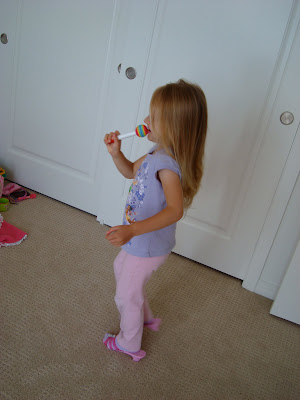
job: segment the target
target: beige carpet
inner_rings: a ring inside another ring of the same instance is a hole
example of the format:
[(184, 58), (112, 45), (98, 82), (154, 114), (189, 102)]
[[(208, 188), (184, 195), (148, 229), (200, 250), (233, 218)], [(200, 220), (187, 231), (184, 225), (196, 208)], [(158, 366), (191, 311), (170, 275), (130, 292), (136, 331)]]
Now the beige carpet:
[(3, 215), (7, 221), (28, 232), (28, 239), (18, 246), (0, 249), (1, 279), (1, 399), (100, 400), (165, 399), (194, 400), (235, 399), (294, 400), (300, 399), (300, 331), (298, 326), (269, 315), (271, 301), (242, 289), (240, 281), (172, 253), (165, 265), (153, 277), (148, 287), (149, 300), (156, 315), (164, 319), (160, 332), (144, 331), (143, 348), (147, 353), (147, 357), (138, 363), (133, 362), (130, 357), (107, 350), (102, 343), (104, 332), (118, 332), (118, 316), (114, 304), (114, 280), (112, 264), (118, 250), (105, 241), (104, 234), (107, 228), (99, 224), (95, 217), (38, 194), (36, 200), (28, 200), (15, 206)]

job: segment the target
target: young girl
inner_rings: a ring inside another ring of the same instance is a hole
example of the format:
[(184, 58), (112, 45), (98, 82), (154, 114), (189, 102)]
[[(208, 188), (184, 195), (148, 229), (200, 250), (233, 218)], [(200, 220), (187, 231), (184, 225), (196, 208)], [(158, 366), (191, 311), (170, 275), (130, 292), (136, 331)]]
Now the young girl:
[(116, 281), (116, 292), (115, 301), (120, 314), (120, 331), (118, 335), (106, 334), (103, 341), (108, 349), (125, 353), (131, 356), (137, 362), (147, 354), (141, 348), (143, 325), (158, 332), (161, 320), (153, 317), (146, 297), (144, 288), (154, 271), (162, 265), (175, 245), (175, 236), (176, 222), (182, 218), (184, 209), (188, 208), (198, 190), (203, 172), (203, 159), (207, 126), (207, 108), (205, 95), (199, 86), (181, 80), (176, 83), (171, 83), (157, 89), (153, 94), (150, 105), (150, 114), (144, 121), (150, 131), (147, 136), (149, 140), (157, 144), (148, 153), (133, 163), (126, 159), (121, 150), (121, 141), (117, 139), (119, 131), (105, 135), (104, 142), (116, 166), (122, 175), (129, 179), (134, 178), (129, 193), (125, 209), (123, 225), (113, 227), (106, 232), (106, 237), (113, 246), (122, 246), (122, 250), (115, 259), (114, 270)]

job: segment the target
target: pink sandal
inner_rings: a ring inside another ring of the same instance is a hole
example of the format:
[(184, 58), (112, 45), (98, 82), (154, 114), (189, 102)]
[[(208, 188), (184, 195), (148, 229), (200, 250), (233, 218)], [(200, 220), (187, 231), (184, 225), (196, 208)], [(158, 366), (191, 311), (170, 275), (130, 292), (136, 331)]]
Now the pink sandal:
[(138, 361), (145, 357), (146, 353), (145, 351), (141, 350), (140, 350), (137, 352), (128, 352), (124, 350), (119, 349), (116, 344), (116, 335), (111, 335), (113, 334), (106, 333), (103, 340), (104, 345), (110, 350), (111, 350), (124, 353), (129, 355), (132, 357), (133, 361)]
[(144, 326), (145, 326), (152, 330), (153, 331), (159, 331), (160, 325), (162, 321), (160, 320), (162, 319), (156, 318), (152, 318), (150, 321), (146, 322), (144, 322)]

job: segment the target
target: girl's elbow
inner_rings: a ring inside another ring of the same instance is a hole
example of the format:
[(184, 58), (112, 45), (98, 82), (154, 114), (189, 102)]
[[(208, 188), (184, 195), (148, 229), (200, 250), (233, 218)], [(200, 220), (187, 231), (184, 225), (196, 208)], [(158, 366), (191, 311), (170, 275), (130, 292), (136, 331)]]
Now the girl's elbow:
[(184, 215), (184, 211), (185, 210), (181, 209), (178, 215), (178, 221), (182, 219)]
[(176, 218), (176, 222), (177, 222), (182, 219), (182, 218), (184, 214), (184, 213), (183, 209), (179, 209), (175, 211), (174, 217)]
[(169, 216), (171, 223), (175, 223), (179, 221), (183, 217), (184, 213), (184, 212), (183, 208), (176, 207), (172, 206), (168, 206), (169, 212)]
[(126, 173), (128, 174), (124, 174), (124, 177), (127, 179), (133, 179), (134, 177), (134, 175), (130, 173)]

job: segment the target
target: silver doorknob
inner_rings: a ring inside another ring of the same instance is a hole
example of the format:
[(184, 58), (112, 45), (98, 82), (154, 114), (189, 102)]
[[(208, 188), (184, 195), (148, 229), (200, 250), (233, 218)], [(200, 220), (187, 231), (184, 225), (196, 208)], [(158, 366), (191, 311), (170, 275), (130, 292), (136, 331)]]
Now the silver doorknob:
[(285, 125), (289, 125), (293, 123), (294, 119), (294, 115), (290, 112), (286, 111), (281, 114), (280, 119), (281, 123)]
[(1, 36), (1, 40), (2, 44), (7, 44), (8, 42), (8, 38), (6, 34), (4, 33), (2, 33)]
[(127, 78), (131, 80), (134, 79), (135, 79), (136, 75), (136, 70), (132, 67), (130, 67), (126, 69), (125, 74)]

